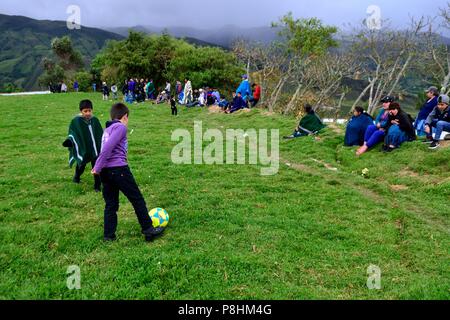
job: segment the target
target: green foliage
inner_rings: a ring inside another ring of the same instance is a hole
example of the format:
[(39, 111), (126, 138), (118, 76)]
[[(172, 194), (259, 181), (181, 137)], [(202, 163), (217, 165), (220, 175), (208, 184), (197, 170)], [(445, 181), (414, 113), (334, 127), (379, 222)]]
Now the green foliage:
[(72, 83), (76, 80), (78, 81), (79, 85), (79, 91), (83, 91), (86, 92), (90, 90), (91, 89), (92, 81), (92, 76), (89, 72), (83, 71), (79, 72), (74, 75), (74, 80)]
[(184, 45), (179, 47), (175, 52), (175, 56), (171, 61), (169, 66), (165, 74), (166, 78), (172, 81), (178, 80), (183, 80), (189, 77), (194, 87), (198, 87), (209, 86), (221, 88), (230, 91), (236, 88), (238, 81), (244, 70), (238, 63), (235, 56), (219, 48), (205, 47), (198, 48)]
[(24, 90), (18, 87), (18, 86), (13, 83), (5, 83), (1, 89), (0, 87), (0, 92), (7, 93), (9, 93), (20, 92)]
[(82, 57), (80, 53), (73, 48), (71, 37), (65, 36), (61, 38), (56, 38), (52, 40), (51, 46), (54, 54), (59, 58), (59, 64), (66, 70), (75, 70), (80, 69), (83, 65)]
[(128, 38), (122, 41), (113, 41), (95, 58), (92, 64), (92, 69), (101, 74), (103, 80), (114, 82), (120, 82), (128, 78), (152, 78), (157, 85), (163, 85), (166, 80), (173, 81), (182, 80), (186, 77), (190, 77), (194, 87), (206, 85), (215, 86), (222, 88), (227, 88), (235, 85), (242, 71), (234, 55), (218, 48), (202, 47), (196, 47), (184, 41), (173, 38), (166, 34), (159, 36), (147, 36), (141, 33), (130, 31)]
[(338, 47), (338, 42), (332, 38), (337, 33), (338, 29), (333, 26), (325, 26), (320, 19), (314, 18), (304, 19), (306, 18), (294, 19), (291, 12), (280, 19), (279, 23), (273, 23), (273, 27), (281, 27), (280, 36), (284, 37), (287, 41), (292, 54), (302, 57), (320, 56), (326, 53), (330, 47)]
[(49, 67), (39, 78), (39, 83), (40, 85), (45, 87), (49, 85), (50, 84), (57, 84), (63, 81), (65, 81), (66, 78), (65, 71), (60, 65), (51, 64), (47, 63), (46, 65)]

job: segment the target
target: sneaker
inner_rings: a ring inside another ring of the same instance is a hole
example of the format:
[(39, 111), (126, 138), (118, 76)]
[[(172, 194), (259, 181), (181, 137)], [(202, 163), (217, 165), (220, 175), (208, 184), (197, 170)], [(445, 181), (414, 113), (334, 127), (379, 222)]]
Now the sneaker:
[(445, 139), (446, 141), (450, 140), (450, 134), (448, 134), (444, 137), (444, 141)]
[(78, 184), (82, 183), (81, 182), (81, 179), (79, 178), (74, 177), (73, 179), (73, 183)]
[(164, 234), (165, 228), (160, 227), (156, 228), (152, 227), (150, 229), (143, 231), (143, 233), (145, 236), (145, 240), (148, 242), (150, 242), (161, 236), (162, 236), (163, 232)]
[(427, 137), (424, 141), (421, 142), (425, 144), (429, 144), (433, 143), (433, 139), (431, 137)]
[(292, 134), (291, 136), (286, 136), (282, 138), (285, 140), (290, 140), (295, 138)]
[(435, 141), (433, 142), (432, 142), (429, 148), (429, 149), (434, 150), (439, 148), (440, 146), (440, 145), (439, 141)]

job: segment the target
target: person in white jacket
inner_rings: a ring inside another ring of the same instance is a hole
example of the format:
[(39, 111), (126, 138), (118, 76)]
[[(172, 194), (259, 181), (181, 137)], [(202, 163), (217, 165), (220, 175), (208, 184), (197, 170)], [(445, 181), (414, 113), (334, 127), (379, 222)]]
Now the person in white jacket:
[(191, 81), (187, 78), (185, 80), (184, 96), (183, 100), (183, 104), (186, 105), (191, 103), (193, 99), (193, 94), (192, 85)]

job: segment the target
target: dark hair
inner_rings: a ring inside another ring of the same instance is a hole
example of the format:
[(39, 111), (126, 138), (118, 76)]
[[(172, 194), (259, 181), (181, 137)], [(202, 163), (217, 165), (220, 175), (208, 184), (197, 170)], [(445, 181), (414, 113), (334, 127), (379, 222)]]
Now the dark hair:
[(82, 100), (79, 105), (80, 111), (84, 110), (85, 109), (89, 109), (93, 110), (93, 105), (91, 101), (89, 100)]
[(121, 120), (125, 115), (129, 115), (130, 113), (130, 112), (127, 106), (122, 103), (117, 103), (112, 106), (110, 115), (112, 120)]
[(395, 110), (402, 111), (402, 110), (399, 104), (395, 102), (394, 102), (390, 104), (389, 109), (390, 110)]
[(355, 107), (354, 111), (355, 111), (359, 113), (364, 113), (364, 109), (362, 107), (358, 106), (356, 107)]
[(309, 104), (305, 104), (304, 107), (305, 112), (307, 113), (311, 113), (313, 111), (313, 107)]

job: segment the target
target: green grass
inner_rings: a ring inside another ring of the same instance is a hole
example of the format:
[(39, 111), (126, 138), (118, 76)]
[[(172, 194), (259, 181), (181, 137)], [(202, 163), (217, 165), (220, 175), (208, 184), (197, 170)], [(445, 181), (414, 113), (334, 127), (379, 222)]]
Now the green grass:
[[(193, 132), (193, 120), (202, 120), (204, 128), (280, 129), (280, 135), (288, 134), (295, 123), (295, 119), (279, 116), (268, 116), (258, 110), (245, 114), (227, 116), (198, 109), (186, 110), (181, 107), (179, 118), (172, 118), (168, 106), (131, 106), (129, 159), (131, 167), (150, 208), (163, 206), (171, 215), (171, 224), (165, 236), (152, 244), (145, 244), (131, 206), (122, 196), (119, 217), (118, 242), (111, 244), (102, 243), (103, 198), (92, 191), (93, 178), (86, 173), (80, 186), (71, 182), (73, 170), (68, 168), (68, 153), (61, 145), (66, 136), (68, 123), (76, 115), (78, 101), (87, 97), (93, 100), (96, 114), (104, 124), (111, 102), (102, 102), (99, 94), (69, 94), (25, 97), (0, 97), (0, 288), (0, 299), (450, 299), (449, 252), (450, 148), (432, 152), (419, 143), (412, 143), (389, 155), (374, 150), (358, 160), (354, 155), (354, 148), (343, 148), (343, 134), (330, 129), (318, 141), (308, 138), (280, 143), (281, 160), (279, 175), (262, 178), (259, 166), (232, 165), (226, 166), (172, 165), (170, 154), (176, 143), (171, 141), (171, 132), (180, 127)], [(368, 265), (378, 265), (382, 272), (382, 290), (369, 290), (366, 285)], [(70, 264), (81, 267), (81, 290), (71, 291), (66, 288), (67, 268)], [(365, 168), (370, 169), (369, 178), (363, 178), (360, 173)]]

